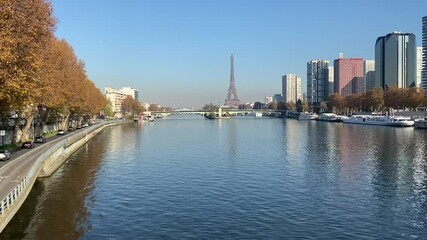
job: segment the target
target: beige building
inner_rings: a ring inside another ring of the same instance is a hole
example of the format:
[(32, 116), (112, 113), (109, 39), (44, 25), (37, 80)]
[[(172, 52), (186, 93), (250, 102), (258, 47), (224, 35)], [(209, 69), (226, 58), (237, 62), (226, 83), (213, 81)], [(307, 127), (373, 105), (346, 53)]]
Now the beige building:
[(114, 116), (119, 118), (123, 117), (123, 113), (122, 106), (123, 100), (130, 96), (136, 100), (138, 100), (138, 90), (130, 88), (131, 87), (125, 87), (121, 89), (116, 89), (109, 87), (105, 87), (105, 95), (109, 102), (110, 101), (112, 105), (112, 109), (114, 113)]

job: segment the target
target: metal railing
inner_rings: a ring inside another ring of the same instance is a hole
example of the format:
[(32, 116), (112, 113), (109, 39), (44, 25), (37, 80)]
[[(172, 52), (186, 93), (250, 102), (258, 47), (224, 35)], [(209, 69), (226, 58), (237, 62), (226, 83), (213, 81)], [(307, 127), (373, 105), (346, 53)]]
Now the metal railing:
[(39, 156), (37, 158), (33, 165), (27, 173), (12, 191), (5, 197), (1, 200), (0, 205), (0, 216), (4, 216), (6, 211), (11, 208), (14, 203), (24, 191), (29, 184), (36, 179), (43, 163), (46, 159), (57, 151), (61, 148), (65, 149), (94, 131), (104, 126), (111, 126), (119, 123), (117, 122), (105, 122), (103, 123), (97, 124), (89, 127), (81, 131), (74, 133), (70, 136), (68, 136), (57, 143), (45, 151)]

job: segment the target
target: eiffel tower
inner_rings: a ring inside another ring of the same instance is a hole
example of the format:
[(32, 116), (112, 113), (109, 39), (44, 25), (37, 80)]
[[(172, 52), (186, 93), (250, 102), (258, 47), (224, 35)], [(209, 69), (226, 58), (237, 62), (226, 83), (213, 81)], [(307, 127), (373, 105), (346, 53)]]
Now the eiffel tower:
[(223, 105), (231, 107), (236, 108), (240, 105), (240, 101), (238, 98), (236, 91), (235, 83), (234, 78), (234, 57), (232, 53), (230, 59), (231, 63), (230, 80), (230, 81), (227, 98), (226, 97), (225, 104)]

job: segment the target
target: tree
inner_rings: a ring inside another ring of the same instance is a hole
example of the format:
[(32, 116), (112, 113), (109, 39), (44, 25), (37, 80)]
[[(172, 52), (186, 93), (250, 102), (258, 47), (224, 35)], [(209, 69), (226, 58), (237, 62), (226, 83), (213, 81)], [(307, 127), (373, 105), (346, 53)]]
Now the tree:
[(363, 101), (363, 105), (367, 108), (368, 108), (372, 111), (381, 111), (384, 105), (384, 92), (382, 88), (381, 87), (377, 87), (370, 90), (364, 95)]
[(309, 107), (308, 102), (306, 101), (302, 101), (302, 107), (304, 112), (308, 111)]
[(410, 108), (415, 109), (423, 104), (425, 94), (423, 89), (419, 88), (409, 88), (407, 91), (407, 96), (405, 99), (405, 106), (409, 107)]
[(105, 116), (112, 117), (114, 116), (113, 107), (112, 109), (112, 104), (109, 100), (107, 104), (104, 108), (103, 111), (103, 112)]
[(255, 102), (253, 108), (254, 109), (262, 109), (262, 104), (259, 102)]
[(129, 96), (123, 100), (122, 104), (122, 108), (125, 112), (125, 115), (127, 112), (127, 114), (132, 116), (135, 115), (142, 113), (144, 110), (140, 103), (134, 99), (130, 96)]
[(32, 98), (34, 94), (39, 94), (38, 88), (43, 80), (38, 76), (42, 68), (42, 52), (48, 45), (48, 41), (52, 36), (56, 21), (53, 17), (51, 4), (43, 0), (2, 0), (0, 3), (0, 27), (1, 31), (0, 38), (0, 112), (7, 112), (14, 110), (17, 114), (19, 118), (25, 118), (27, 123), (22, 131), (22, 135), (17, 133), (21, 132), (17, 120), (15, 124), (15, 135), (11, 143), (15, 143), (22, 138), (27, 139), (34, 113), (37, 107)]
[(278, 103), (276, 102), (272, 102), (267, 105), (267, 109), (270, 109), (274, 110), (278, 109)]
[(159, 104), (150, 104), (148, 108), (149, 111), (159, 111), (160, 109), (158, 105)]
[(326, 111), (328, 107), (327, 108), (327, 103), (325, 102), (321, 102), (320, 105), (320, 111), (322, 112)]
[(327, 105), (328, 105), (328, 110), (335, 113), (341, 113), (344, 106), (344, 100), (342, 96), (338, 93), (335, 93), (329, 96), (329, 101)]
[(304, 109), (303, 108), (302, 102), (299, 98), (296, 103), (296, 111), (299, 112), (303, 112)]
[(402, 98), (398, 95), (402, 95), (402, 91), (398, 88), (395, 86), (390, 86), (392, 87), (388, 87), (388, 88), (384, 95), (384, 105), (389, 108), (393, 108), (397, 109), (403, 106)]
[(286, 105), (286, 109), (289, 110), (295, 110), (296, 109), (296, 105), (295, 102), (291, 101), (289, 102), (287, 102)]
[(349, 109), (352, 114), (353, 111), (357, 111), (361, 110), (363, 102), (363, 98), (361, 94), (351, 94), (347, 96), (346, 96), (344, 100), (344, 105)]
[(220, 107), (211, 103), (207, 104), (206, 103), (202, 109), (204, 111), (218, 111), (219, 108)]

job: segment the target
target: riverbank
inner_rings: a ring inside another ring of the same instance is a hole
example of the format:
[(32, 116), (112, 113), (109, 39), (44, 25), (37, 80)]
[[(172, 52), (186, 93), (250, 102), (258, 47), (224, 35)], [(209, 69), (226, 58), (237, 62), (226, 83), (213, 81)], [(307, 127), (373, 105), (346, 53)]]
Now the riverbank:
[(104, 129), (107, 127), (125, 123), (128, 121), (115, 121), (113, 122), (104, 122), (91, 126), (81, 131), (72, 133), (44, 144), (26, 153), (3, 166), (0, 170), (0, 232), (3, 230), (19, 209), (24, 202), (32, 188), (35, 181), (38, 177), (48, 177), (60, 167), (66, 160), (69, 156)]

